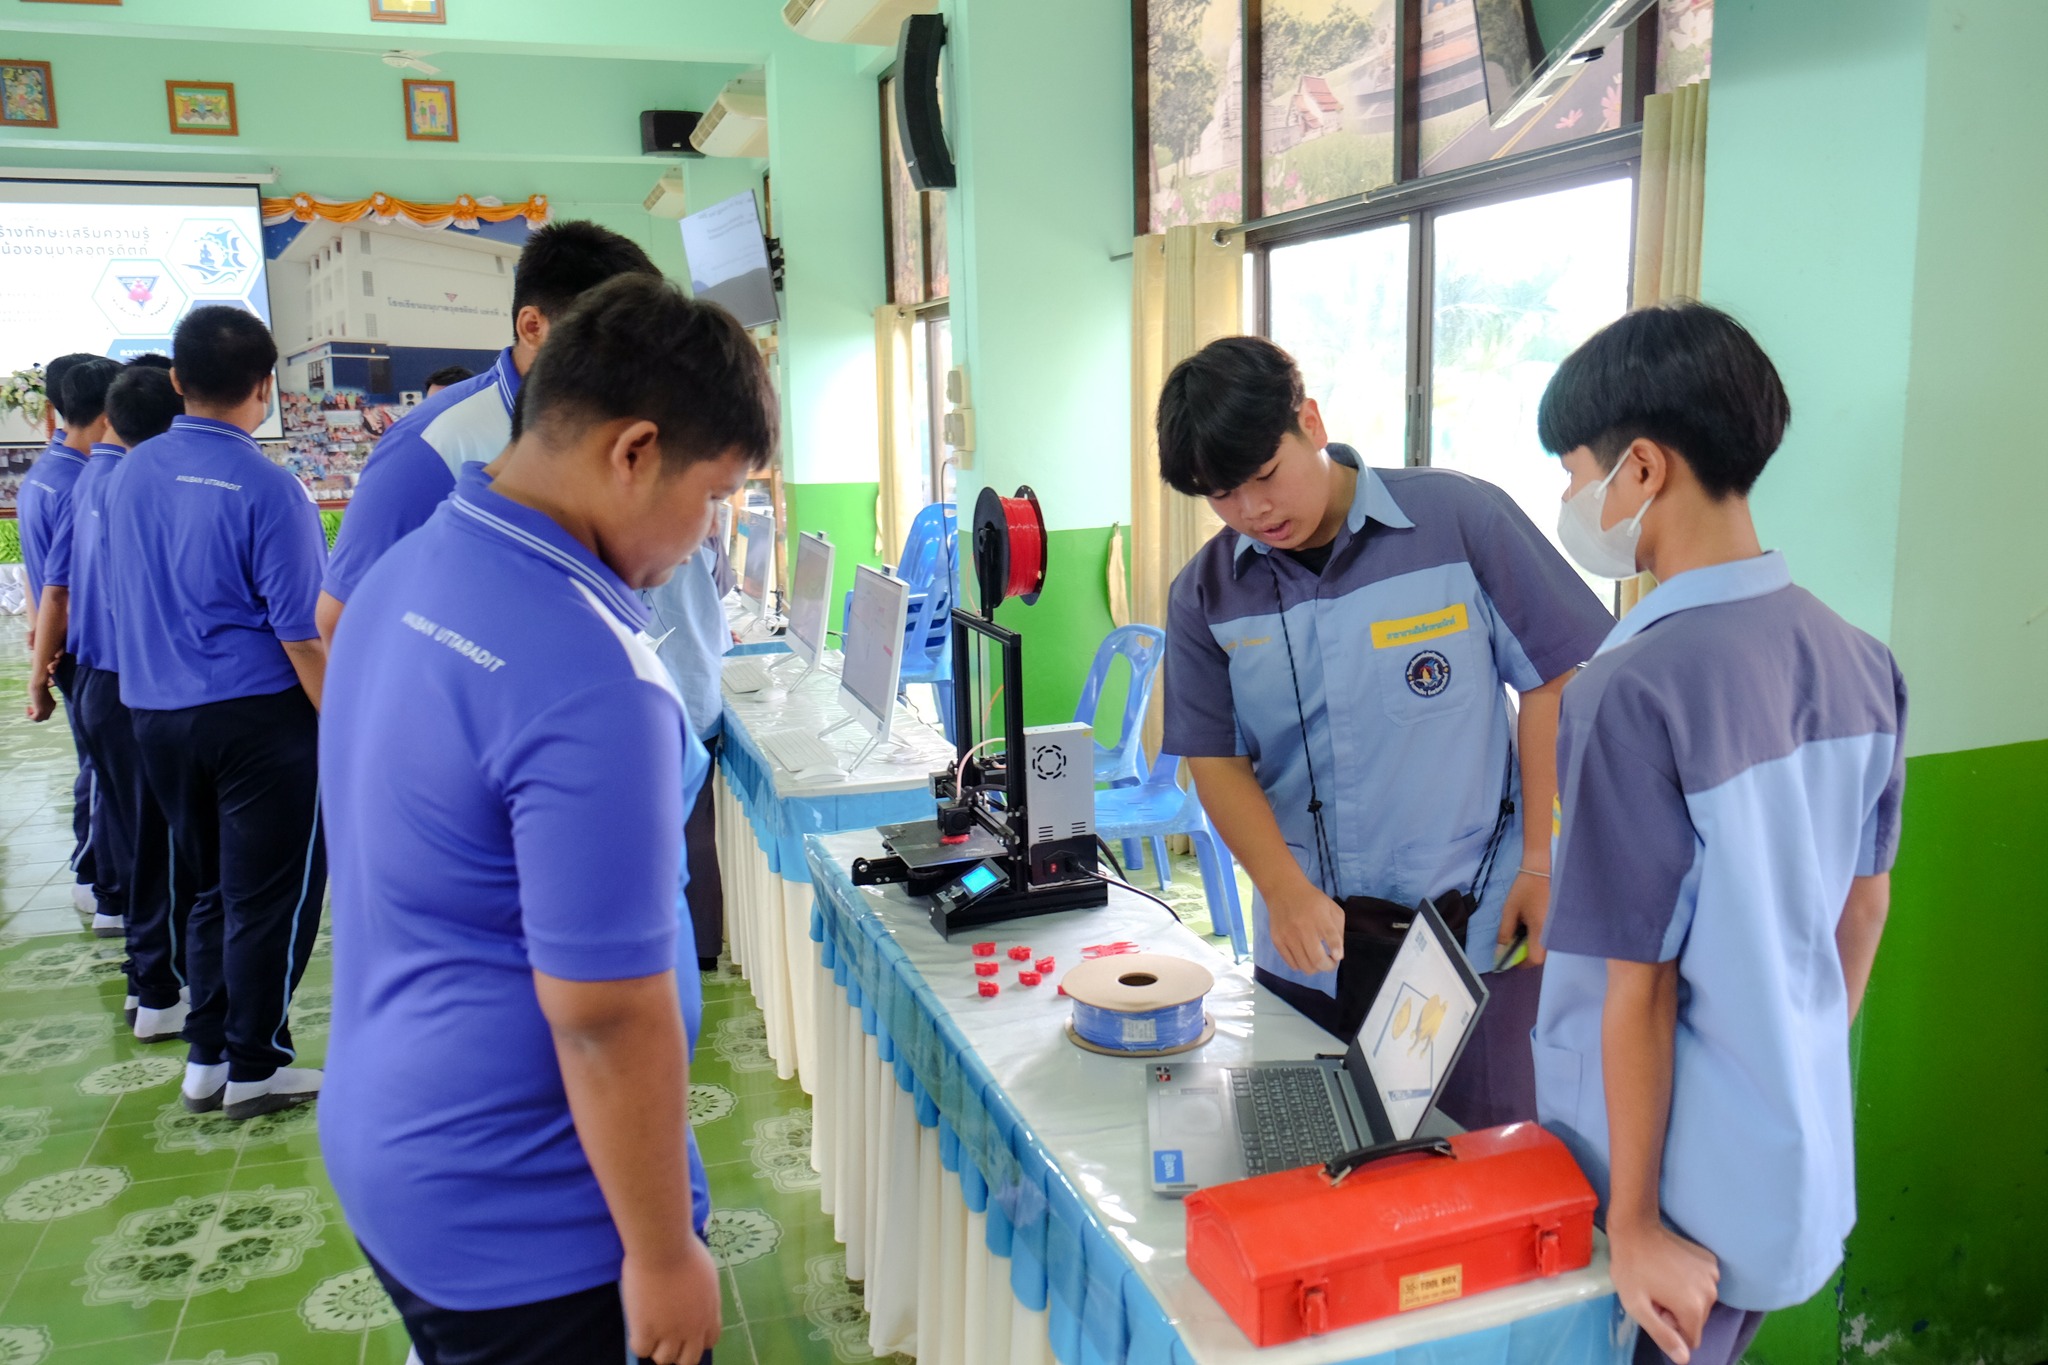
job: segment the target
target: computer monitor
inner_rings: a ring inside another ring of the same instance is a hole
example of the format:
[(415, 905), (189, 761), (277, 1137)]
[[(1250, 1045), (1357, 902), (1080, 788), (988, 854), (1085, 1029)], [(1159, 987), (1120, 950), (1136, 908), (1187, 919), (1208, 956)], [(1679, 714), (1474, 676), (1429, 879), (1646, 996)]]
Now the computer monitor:
[(863, 564), (856, 568), (852, 599), (847, 621), (839, 699), (850, 719), (873, 736), (876, 744), (888, 741), (899, 685), (909, 592), (906, 581)]
[(741, 589), (743, 598), (754, 616), (768, 616), (771, 591), (774, 535), (774, 521), (770, 515), (747, 511), (741, 516), (740, 525), (745, 544), (742, 562)]
[(787, 641), (793, 654), (805, 664), (806, 675), (815, 668), (825, 650), (826, 628), (834, 562), (834, 548), (823, 533), (804, 533), (799, 538), (787, 611)]

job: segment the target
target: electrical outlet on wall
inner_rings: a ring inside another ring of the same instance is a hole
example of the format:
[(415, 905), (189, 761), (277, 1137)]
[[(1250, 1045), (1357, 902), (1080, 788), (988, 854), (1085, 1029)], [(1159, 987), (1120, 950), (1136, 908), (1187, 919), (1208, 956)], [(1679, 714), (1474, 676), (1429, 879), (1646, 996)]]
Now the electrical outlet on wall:
[(951, 409), (943, 417), (942, 432), (945, 443), (955, 451), (957, 468), (973, 468), (971, 457), (975, 447), (975, 428), (969, 381), (964, 367), (954, 366), (946, 375), (946, 397)]

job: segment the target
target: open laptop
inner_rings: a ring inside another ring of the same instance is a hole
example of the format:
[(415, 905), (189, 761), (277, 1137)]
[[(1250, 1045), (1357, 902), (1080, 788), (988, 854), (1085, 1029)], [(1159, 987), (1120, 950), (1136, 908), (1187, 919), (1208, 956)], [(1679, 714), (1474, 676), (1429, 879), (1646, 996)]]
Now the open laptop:
[(1343, 1058), (1227, 1066), (1166, 1058), (1148, 1063), (1148, 1108), (1152, 1188), (1173, 1195), (1254, 1175), (1318, 1164), (1352, 1150), (1415, 1137), (1476, 1025), (1488, 993), (1435, 909), (1421, 903), (1364, 1023)]

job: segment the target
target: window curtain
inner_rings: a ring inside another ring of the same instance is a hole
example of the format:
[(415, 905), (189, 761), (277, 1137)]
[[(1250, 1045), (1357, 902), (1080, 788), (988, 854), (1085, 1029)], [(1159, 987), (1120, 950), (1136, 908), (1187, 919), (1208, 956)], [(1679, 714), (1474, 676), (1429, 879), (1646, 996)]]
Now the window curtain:
[[(1215, 222), (1137, 237), (1134, 245), (1130, 567), (1129, 618), (1164, 628), (1169, 590), (1177, 572), (1221, 525), (1205, 501), (1176, 493), (1159, 476), (1155, 423), (1156, 404), (1165, 379), (1175, 364), (1217, 338), (1240, 333), (1243, 325), (1243, 248), (1241, 235), (1218, 244)], [(1144, 730), (1147, 752), (1158, 752), (1162, 690), (1156, 688)], [(1121, 583), (1111, 584), (1111, 602), (1122, 601)], [(1111, 574), (1121, 574), (1120, 554), (1111, 555)]]
[(876, 554), (884, 563), (892, 563), (903, 547), (911, 521), (919, 510), (924, 456), (916, 440), (915, 360), (913, 342), (915, 315), (909, 308), (888, 304), (874, 310), (880, 463), (876, 514), (877, 534)]
[[(1641, 307), (1672, 299), (1697, 297), (1699, 292), (1708, 114), (1708, 81), (1702, 80), (1672, 92), (1648, 96), (1645, 102), (1631, 305)], [(1619, 606), (1624, 615), (1656, 584), (1646, 573), (1621, 583)]]

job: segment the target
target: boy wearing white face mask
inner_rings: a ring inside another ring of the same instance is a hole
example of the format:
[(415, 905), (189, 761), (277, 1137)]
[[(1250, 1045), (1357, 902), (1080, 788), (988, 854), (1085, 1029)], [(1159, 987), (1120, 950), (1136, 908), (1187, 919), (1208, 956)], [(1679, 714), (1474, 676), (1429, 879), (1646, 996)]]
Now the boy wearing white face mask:
[(1601, 1195), (1617, 1295), (1641, 1328), (1635, 1360), (1717, 1365), (1738, 1360), (1768, 1311), (1802, 1303), (1833, 1277), (1855, 1212), (1848, 1031), (1866, 986), (1889, 902), (1888, 874), (1899, 840), (1906, 691), (1889, 651), (1791, 583), (1783, 558), (1761, 550), (1746, 498), (1790, 421), (1790, 403), (1770, 361), (1740, 324), (1717, 310), (1690, 302), (1631, 313), (1592, 337), (1558, 369), (1539, 407), (1539, 436), (1571, 475), (1559, 529), (1564, 546), (1588, 571), (1617, 578), (1647, 569), (1661, 584), (1621, 622), (1563, 696), (1547, 966), (1535, 1039), (1539, 1117), (1571, 1146)]

